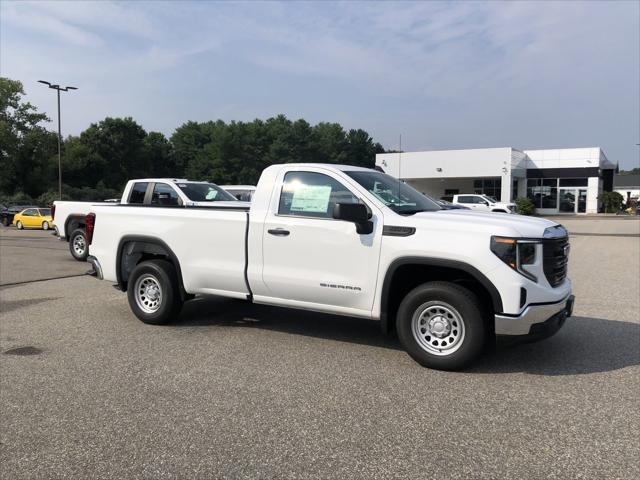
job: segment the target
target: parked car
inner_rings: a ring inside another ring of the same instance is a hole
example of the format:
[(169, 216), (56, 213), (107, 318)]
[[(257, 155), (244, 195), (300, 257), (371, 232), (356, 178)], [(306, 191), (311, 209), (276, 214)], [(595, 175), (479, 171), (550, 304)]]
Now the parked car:
[(1, 210), (0, 211), (0, 223), (5, 226), (9, 226), (13, 224), (14, 215), (28, 208), (39, 208), (31, 205), (10, 205)]
[(384, 173), (359, 167), (316, 164), (281, 164), (264, 169), (251, 204), (227, 202), (205, 208), (199, 205), (169, 209), (166, 205), (94, 205), (86, 218), (87, 239), (90, 244), (89, 260), (97, 277), (117, 284), (127, 295), (131, 310), (143, 323), (162, 324), (175, 320), (184, 302), (196, 295), (218, 295), (258, 303), (379, 320), (383, 331), (395, 329), (406, 351), (421, 365), (443, 369), (458, 369), (475, 360), (493, 334), (537, 339), (554, 334), (571, 314), (574, 300), (567, 275), (568, 235), (561, 225), (542, 218), (488, 214), (459, 210), (446, 211), (413, 188)]
[(45, 230), (49, 230), (52, 225), (51, 208), (41, 208), (35, 207), (25, 209), (13, 216), (12, 224), (15, 225), (17, 229), (32, 228), (36, 228)]
[(153, 205), (173, 207), (200, 205), (209, 205), (213, 203), (230, 202), (237, 203), (237, 199), (215, 184), (178, 179), (154, 178), (130, 180), (126, 185), (121, 200), (109, 199), (104, 202), (89, 202), (55, 201), (52, 210), (56, 233), (60, 239), (68, 241), (71, 255), (78, 261), (86, 261), (88, 252), (85, 229), (85, 217), (94, 205), (112, 205), (117, 202), (121, 205), (135, 204), (148, 206)]
[(226, 191), (234, 196), (237, 200), (243, 201), (250, 202), (257, 187), (250, 185), (224, 185), (220, 188), (222, 188)]
[(465, 210), (470, 210), (470, 208), (466, 206), (459, 204), (454, 204), (446, 200), (441, 199), (439, 200), (435, 200), (436, 203), (442, 208), (446, 210), (454, 210), (458, 209)]
[(502, 203), (489, 196), (477, 194), (464, 194), (460, 195), (454, 195), (452, 201), (453, 204), (461, 205), (477, 211), (485, 211), (503, 213), (516, 213), (516, 205), (513, 203)]

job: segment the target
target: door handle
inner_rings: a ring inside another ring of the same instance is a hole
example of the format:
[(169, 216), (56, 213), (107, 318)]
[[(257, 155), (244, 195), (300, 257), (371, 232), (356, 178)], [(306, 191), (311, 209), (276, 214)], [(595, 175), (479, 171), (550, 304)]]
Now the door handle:
[(287, 236), (291, 233), (289, 231), (281, 228), (276, 228), (278, 229), (269, 229), (268, 232), (269, 234), (277, 236)]

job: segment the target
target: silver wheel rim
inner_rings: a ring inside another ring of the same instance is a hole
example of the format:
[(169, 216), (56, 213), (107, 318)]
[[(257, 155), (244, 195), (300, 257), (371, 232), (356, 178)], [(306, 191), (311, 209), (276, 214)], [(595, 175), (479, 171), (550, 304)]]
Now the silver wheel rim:
[(82, 256), (84, 253), (86, 246), (86, 244), (83, 236), (82, 235), (78, 235), (74, 237), (73, 242), (73, 248), (75, 252), (78, 256)]
[(459, 349), (464, 341), (465, 333), (465, 325), (462, 317), (454, 307), (442, 301), (430, 301), (419, 306), (413, 314), (411, 327), (414, 338), (420, 347), (429, 353), (438, 356), (445, 356), (450, 355)]
[(140, 277), (137, 280), (134, 287), (134, 293), (137, 306), (146, 313), (154, 313), (159, 309), (162, 303), (162, 289), (156, 277), (149, 274), (145, 274)]
[(22, 224), (19, 220), (16, 225), (18, 229), (22, 229)]
[(48, 230), (49, 226), (48, 222), (44, 222), (43, 225), (43, 230)]

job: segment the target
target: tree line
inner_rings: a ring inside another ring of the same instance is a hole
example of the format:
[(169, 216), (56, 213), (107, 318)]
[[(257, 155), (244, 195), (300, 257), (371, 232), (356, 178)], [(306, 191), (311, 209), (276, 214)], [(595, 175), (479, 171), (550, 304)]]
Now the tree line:
[[(345, 130), (340, 124), (323, 122), (313, 125), (302, 119), (290, 120), (282, 114), (266, 120), (257, 119), (250, 122), (222, 121), (188, 122), (177, 128), (169, 138), (159, 132), (148, 132), (132, 118), (107, 118), (91, 125), (78, 136), (67, 136), (62, 143), (62, 165), (63, 199), (94, 201), (118, 197), (128, 179), (146, 177), (171, 177), (213, 181), (220, 184), (255, 184), (264, 168), (275, 163), (302, 162), (318, 162), (373, 167), (376, 154), (384, 152), (384, 148), (362, 129)], [(58, 165), (57, 156), (57, 133), (47, 130), (41, 123), (51, 120), (25, 100), (22, 82), (0, 77), (0, 201), (48, 204), (57, 198)]]

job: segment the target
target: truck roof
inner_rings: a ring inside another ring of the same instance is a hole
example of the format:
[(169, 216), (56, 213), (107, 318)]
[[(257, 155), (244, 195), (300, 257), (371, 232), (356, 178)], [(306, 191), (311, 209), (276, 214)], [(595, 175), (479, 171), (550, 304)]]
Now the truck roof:
[(375, 171), (374, 169), (361, 167), (350, 165), (339, 164), (317, 163), (288, 163), (284, 164), (271, 165), (280, 167), (284, 166), (291, 167), (289, 166), (298, 167), (316, 167), (332, 169), (342, 171)]
[(133, 179), (129, 182), (163, 182), (184, 183), (212, 183), (214, 182), (202, 181), (190, 180), (186, 179), (172, 178), (143, 178), (139, 179)]

